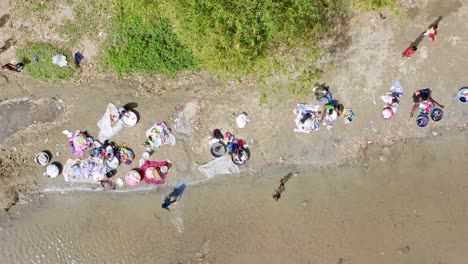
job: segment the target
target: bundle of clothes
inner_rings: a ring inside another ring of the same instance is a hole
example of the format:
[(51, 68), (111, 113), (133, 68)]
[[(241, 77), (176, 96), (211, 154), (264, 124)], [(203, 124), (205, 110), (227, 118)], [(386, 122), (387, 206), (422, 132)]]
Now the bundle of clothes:
[(402, 87), (400, 82), (399, 81), (395, 81), (390, 88), (390, 91), (385, 94), (386, 95), (381, 96), (382, 101), (384, 102), (384, 106), (382, 112), (382, 117), (385, 119), (391, 119), (393, 116), (397, 111), (399, 103), (399, 99), (403, 94), (403, 87)]
[(176, 141), (174, 136), (172, 135), (170, 130), (167, 126), (166, 122), (162, 121), (159, 121), (148, 130), (146, 132), (146, 136), (148, 139), (144, 144), (149, 147), (153, 149), (158, 148), (165, 144), (175, 145)]
[(65, 181), (82, 182), (86, 182), (97, 183), (103, 180), (105, 176), (107, 171), (102, 160), (98, 158), (94, 157), (89, 157), (83, 160), (79, 159), (69, 159), (65, 164), (63, 172)]
[(321, 106), (317, 104), (310, 104), (298, 103), (296, 108), (292, 111), (296, 116), (295, 120), (296, 126), (295, 132), (309, 133), (313, 131), (319, 130), (320, 126)]
[(247, 144), (245, 144), (244, 140), (236, 138), (231, 132), (227, 132), (223, 135), (220, 129), (215, 129), (212, 133), (212, 137), (210, 138), (211, 152), (213, 156), (217, 157), (221, 157), (226, 151), (231, 157), (233, 162), (238, 165), (242, 165), (246, 163), (250, 155)]
[(63, 132), (69, 139), (69, 144), (74, 155), (82, 157), (87, 149), (94, 146), (94, 144), (99, 145), (101, 144), (99, 142), (94, 140), (93, 137), (89, 136), (86, 131), (84, 132), (78, 130), (73, 133), (67, 130), (63, 131)]

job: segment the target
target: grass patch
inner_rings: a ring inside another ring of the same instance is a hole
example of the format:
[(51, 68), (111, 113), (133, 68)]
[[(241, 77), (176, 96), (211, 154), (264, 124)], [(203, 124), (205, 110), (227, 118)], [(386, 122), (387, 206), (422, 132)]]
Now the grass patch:
[(160, 73), (175, 76), (179, 71), (194, 69), (196, 65), (195, 59), (190, 49), (179, 42), (177, 35), (173, 32), (170, 20), (160, 16), (157, 11), (157, 6), (155, 2), (147, 1), (119, 0), (115, 7), (118, 11), (111, 22), (112, 32), (106, 52), (107, 66), (121, 76), (133, 73)]
[(367, 11), (376, 11), (385, 10), (385, 9), (389, 10), (393, 13), (398, 16), (400, 16), (402, 12), (399, 0), (358, 0), (354, 2), (353, 1), (353, 6), (355, 9)]
[(31, 1), (12, 1), (14, 8), (19, 11), (21, 16), (28, 17), (32, 17), (36, 18), (40, 20), (50, 20), (52, 16), (50, 15), (56, 10), (58, 6), (58, 2), (56, 0), (52, 0), (40, 1), (33, 0)]
[(85, 2), (67, 3), (73, 9), (74, 19), (66, 19), (63, 25), (58, 28), (59, 33), (71, 46), (83, 38), (94, 38), (98, 36), (99, 31), (105, 31), (107, 28), (107, 19), (102, 19), (111, 13), (111, 6), (108, 1), (100, 0), (90, 0)]
[[(25, 63), (25, 72), (35, 79), (46, 81), (51, 81), (55, 83), (72, 78), (77, 69), (75, 65), (74, 60), (71, 53), (54, 47), (52, 45), (44, 43), (31, 43), (17, 50), (17, 55), (18, 61)], [(52, 63), (52, 57), (59, 52), (67, 57), (68, 65), (69, 66), (61, 67)], [(40, 62), (32, 62), (33, 56), (37, 56)]]
[(65, 37), (69, 43), (70, 42), (73, 43), (77, 41), (81, 38), (81, 33), (78, 26), (69, 19), (67, 19), (64, 24), (60, 27), (60, 35)]
[(307, 0), (285, 0), (281, 1), (249, 0), (233, 0), (229, 1), (213, 0), (175, 0), (171, 2), (173, 6), (171, 14), (177, 21), (178, 33), (185, 44), (189, 46), (200, 61), (202, 67), (223, 76), (234, 77), (247, 74), (267, 74), (271, 70), (269, 63), (271, 56), (275, 54), (279, 45), (284, 43), (290, 50), (297, 46), (307, 46), (311, 49), (317, 48), (315, 42), (330, 33), (332, 21), (342, 14), (343, 6), (340, 1), (330, 0), (311, 1)]

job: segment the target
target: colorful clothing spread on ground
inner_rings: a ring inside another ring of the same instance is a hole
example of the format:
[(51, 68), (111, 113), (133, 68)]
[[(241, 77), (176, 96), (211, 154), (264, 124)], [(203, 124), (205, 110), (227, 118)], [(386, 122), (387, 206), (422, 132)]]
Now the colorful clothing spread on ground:
[(293, 112), (296, 116), (295, 122), (297, 128), (293, 131), (298, 132), (308, 133), (319, 129), (319, 113), (321, 106), (318, 104), (307, 104), (299, 103)]
[(73, 154), (81, 157), (84, 155), (84, 151), (88, 148), (88, 146), (92, 144), (93, 142), (92, 138), (88, 138), (86, 134), (83, 132), (77, 131), (77, 132), (71, 135), (69, 142)]
[(175, 138), (167, 127), (166, 123), (163, 121), (159, 121), (153, 126), (148, 130), (146, 132), (146, 136), (150, 139), (147, 141), (152, 148), (158, 148), (165, 144), (175, 145)]
[(94, 157), (90, 157), (84, 160), (76, 159), (69, 159), (66, 163), (63, 170), (64, 177), (65, 181), (80, 182), (98, 183), (100, 180), (104, 179), (106, 173), (106, 169), (101, 159)]

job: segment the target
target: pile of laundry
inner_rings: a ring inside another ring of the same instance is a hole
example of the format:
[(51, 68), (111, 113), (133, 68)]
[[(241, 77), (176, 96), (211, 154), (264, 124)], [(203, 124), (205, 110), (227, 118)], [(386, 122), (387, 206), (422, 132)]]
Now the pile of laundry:
[(342, 116), (346, 125), (356, 118), (351, 108), (346, 108), (336, 100), (334, 99), (332, 94), (329, 89), (329, 87), (324, 84), (314, 87), (313, 89), (317, 102), (308, 104), (304, 103), (298, 103), (296, 108), (292, 111), (296, 115), (295, 121), (296, 127), (293, 131), (301, 133), (308, 133), (319, 130), (321, 125), (325, 125), (328, 129), (332, 128), (339, 116)]
[(98, 183), (104, 179), (107, 171), (102, 160), (98, 158), (94, 157), (89, 157), (85, 159), (68, 159), (64, 166), (63, 173), (65, 181), (79, 182)]
[(295, 121), (296, 127), (295, 132), (308, 133), (314, 131), (319, 130), (320, 126), (321, 109), (322, 107), (318, 104), (310, 104), (298, 103), (296, 108), (292, 111), (296, 116)]
[(95, 140), (85, 132), (78, 130), (74, 133), (66, 130), (63, 133), (69, 137), (69, 144), (72, 150), (72, 153), (80, 157), (84, 156), (86, 150), (89, 149), (90, 156), (84, 159), (69, 159), (65, 165), (63, 173), (66, 181), (89, 182), (93, 182), (95, 183), (104, 181), (110, 184), (118, 166), (122, 164), (130, 165), (133, 161), (135, 157), (134, 153), (130, 148), (123, 144), (119, 145), (106, 139), (102, 145), (98, 140)]
[(401, 98), (403, 94), (403, 87), (402, 87), (400, 82), (399, 81), (395, 81), (390, 88), (390, 91), (385, 94), (386, 95), (381, 96), (382, 101), (384, 102), (384, 106), (382, 112), (382, 117), (387, 120), (392, 118), (397, 111), (399, 103), (399, 98)]
[(172, 134), (170, 130), (167, 126), (166, 122), (162, 121), (159, 121), (149, 129), (146, 132), (146, 136), (148, 139), (144, 144), (152, 148), (152, 149), (159, 148), (164, 144), (168, 144), (172, 146), (175, 145), (176, 141), (175, 137)]
[(78, 130), (73, 133), (67, 130), (63, 131), (63, 132), (69, 139), (69, 144), (74, 155), (82, 157), (87, 149), (94, 146), (94, 144), (100, 145), (100, 144), (97, 140), (95, 143), (94, 139), (85, 132)]

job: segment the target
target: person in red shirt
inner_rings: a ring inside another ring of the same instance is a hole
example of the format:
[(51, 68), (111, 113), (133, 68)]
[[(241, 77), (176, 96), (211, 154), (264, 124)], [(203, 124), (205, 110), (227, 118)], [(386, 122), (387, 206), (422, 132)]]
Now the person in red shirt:
[(408, 57), (408, 58), (414, 55), (414, 54), (417, 49), (417, 47), (416, 46), (412, 46), (410, 47), (409, 47), (404, 51), (402, 55), (404, 56), (402, 57)]
[(437, 35), (437, 31), (438, 25), (433, 25), (429, 27), (426, 31), (422, 33), (424, 36), (428, 36), (431, 41), (435, 41), (435, 36)]

